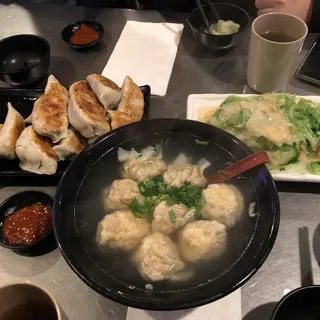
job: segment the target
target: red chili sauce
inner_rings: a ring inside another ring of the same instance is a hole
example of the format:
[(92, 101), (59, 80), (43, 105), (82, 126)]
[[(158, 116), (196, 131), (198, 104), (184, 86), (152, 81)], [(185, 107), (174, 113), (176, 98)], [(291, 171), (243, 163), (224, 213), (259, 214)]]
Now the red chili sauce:
[(51, 229), (52, 225), (52, 210), (48, 206), (41, 204), (35, 204), (30, 206), (22, 208), (16, 211), (4, 220), (2, 227), (3, 234), (9, 243), (13, 245), (22, 244), (31, 244), (45, 234)]
[(87, 44), (96, 40), (99, 38), (99, 34), (97, 31), (90, 27), (85, 24), (81, 24), (80, 28), (77, 29), (74, 33), (71, 38), (70, 43), (76, 45), (80, 45)]

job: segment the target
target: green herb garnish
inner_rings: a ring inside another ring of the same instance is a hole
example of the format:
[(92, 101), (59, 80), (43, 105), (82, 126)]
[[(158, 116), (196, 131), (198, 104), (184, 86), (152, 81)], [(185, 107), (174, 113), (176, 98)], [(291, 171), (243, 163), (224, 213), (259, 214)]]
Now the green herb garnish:
[(287, 170), (283, 167), (280, 167), (279, 170), (280, 172), (285, 171)]
[(201, 219), (203, 219), (203, 216), (201, 211), (199, 207), (197, 208), (196, 209), (195, 214), (196, 218), (200, 220)]
[(171, 202), (176, 203), (181, 203), (185, 205), (190, 208), (198, 206), (197, 205), (198, 199), (200, 198), (203, 187), (197, 185), (193, 185), (189, 182), (185, 182), (183, 186), (179, 187), (170, 187), (168, 188), (168, 192)]
[(176, 220), (176, 216), (172, 208), (169, 212), (169, 217), (172, 224), (175, 224)]
[(206, 203), (206, 201), (202, 193), (201, 194), (198, 204), (199, 202), (199, 206), (204, 206)]
[(151, 197), (147, 197), (141, 202), (140, 202), (136, 199), (135, 199), (129, 204), (129, 208), (136, 217), (143, 218), (147, 218), (152, 216), (154, 205), (155, 205), (154, 202)]
[(209, 142), (207, 141), (196, 139), (195, 138), (195, 142), (200, 145), (204, 145), (205, 146), (209, 144)]
[[(197, 185), (193, 185), (189, 182), (185, 182), (183, 186), (179, 187), (173, 187), (169, 186), (163, 182), (163, 176), (157, 176), (153, 178), (146, 180), (138, 184), (140, 194), (145, 197), (143, 201), (134, 200), (130, 203), (129, 208), (136, 217), (145, 218), (152, 218), (154, 207), (161, 202), (165, 200), (168, 205), (179, 204), (183, 204), (190, 209), (192, 208), (196, 210), (196, 216), (201, 219), (202, 215), (200, 209), (204, 200), (201, 195), (203, 187)], [(171, 222), (175, 224), (176, 218), (175, 213), (169, 212)]]
[(206, 204), (206, 201), (202, 193), (201, 192), (200, 198), (198, 200), (195, 210), (195, 215), (197, 219), (203, 219), (203, 215), (200, 209)]
[(139, 186), (139, 190), (142, 195), (146, 197), (147, 196), (156, 196), (164, 194), (168, 193), (167, 192), (167, 185), (164, 184), (162, 176), (157, 176), (152, 179), (148, 179), (138, 185)]

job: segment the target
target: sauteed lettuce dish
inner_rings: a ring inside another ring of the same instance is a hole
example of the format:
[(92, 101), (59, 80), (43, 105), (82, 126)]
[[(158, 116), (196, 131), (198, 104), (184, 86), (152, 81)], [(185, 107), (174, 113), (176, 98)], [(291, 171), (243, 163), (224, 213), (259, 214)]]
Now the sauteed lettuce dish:
[(235, 95), (231, 95), (226, 98), (217, 109), (209, 111), (201, 120), (229, 132), (244, 142), (255, 151), (267, 151), (271, 160), (270, 169), (278, 169), (281, 171), (287, 171), (288, 165), (299, 163), (303, 164), (310, 174), (320, 175), (320, 105), (306, 99), (300, 98), (290, 94), (266, 94), (246, 97), (240, 97)]

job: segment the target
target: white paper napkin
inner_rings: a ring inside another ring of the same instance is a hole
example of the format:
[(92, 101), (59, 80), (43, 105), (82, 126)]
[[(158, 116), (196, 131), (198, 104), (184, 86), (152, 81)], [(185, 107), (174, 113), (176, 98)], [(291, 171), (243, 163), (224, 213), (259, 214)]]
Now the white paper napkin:
[(151, 86), (152, 94), (163, 96), (166, 94), (167, 88), (182, 33), (183, 29), (183, 24), (163, 23), (148, 23), (131, 21), (127, 21), (125, 26), (111, 56), (107, 64), (101, 74), (113, 80), (120, 86), (127, 75), (131, 77), (139, 86), (147, 84)]
[(148, 311), (130, 308), (128, 308), (127, 316), (126, 320), (242, 320), (241, 309), (241, 289), (239, 289), (227, 296), (217, 301), (207, 305), (198, 308), (180, 311), (161, 312), (155, 311)]

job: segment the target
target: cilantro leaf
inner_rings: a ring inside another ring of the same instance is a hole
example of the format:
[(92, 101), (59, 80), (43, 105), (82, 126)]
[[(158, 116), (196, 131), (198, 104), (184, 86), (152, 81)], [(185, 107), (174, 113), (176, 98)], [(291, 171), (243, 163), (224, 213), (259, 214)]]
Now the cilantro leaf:
[(144, 196), (153, 196), (157, 195), (166, 194), (167, 189), (167, 185), (164, 185), (162, 176), (157, 176), (152, 179), (148, 179), (142, 182), (138, 185), (140, 193)]
[(149, 197), (147, 197), (142, 201), (144, 202), (140, 202), (136, 199), (135, 199), (129, 204), (129, 208), (135, 216), (141, 218), (145, 218), (152, 217), (153, 209), (155, 205), (153, 199)]
[[(136, 217), (145, 218), (152, 218), (154, 207), (163, 201), (166, 201), (167, 205), (182, 204), (189, 208), (195, 208), (197, 218), (201, 219), (202, 215), (200, 211), (201, 206), (203, 206), (205, 202), (202, 196), (203, 187), (197, 185), (193, 185), (189, 182), (186, 182), (180, 187), (169, 186), (163, 182), (163, 176), (157, 176), (155, 177), (144, 181), (138, 184), (140, 194), (145, 197), (143, 201), (139, 201), (135, 199), (130, 203), (129, 208)], [(169, 213), (171, 223), (175, 223), (176, 217), (172, 209)]]

